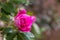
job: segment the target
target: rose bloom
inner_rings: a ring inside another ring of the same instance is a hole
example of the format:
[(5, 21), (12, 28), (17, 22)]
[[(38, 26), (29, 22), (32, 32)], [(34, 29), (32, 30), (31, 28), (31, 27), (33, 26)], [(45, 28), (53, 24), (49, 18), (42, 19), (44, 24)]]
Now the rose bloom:
[(35, 16), (31, 16), (26, 14), (26, 10), (24, 8), (23, 10), (19, 10), (17, 14), (14, 18), (14, 22), (17, 27), (19, 31), (26, 32), (30, 32), (32, 24), (36, 21), (36, 17)]

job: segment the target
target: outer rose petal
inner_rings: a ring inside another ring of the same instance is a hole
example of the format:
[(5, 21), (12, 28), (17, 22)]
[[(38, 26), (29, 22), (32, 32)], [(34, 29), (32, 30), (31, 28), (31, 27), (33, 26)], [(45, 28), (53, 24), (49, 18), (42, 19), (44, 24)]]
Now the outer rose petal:
[(19, 27), (20, 26), (20, 22), (19, 17), (15, 17), (14, 20), (15, 25)]
[(20, 10), (19, 9), (18, 14), (26, 14), (28, 12), (24, 9)]
[(31, 16), (32, 23), (33, 22), (37, 21), (36, 20), (36, 17), (35, 16)]
[(28, 12), (24, 9), (20, 10), (19, 10), (16, 16), (15, 17), (15, 18), (21, 15), (22, 14), (26, 14)]

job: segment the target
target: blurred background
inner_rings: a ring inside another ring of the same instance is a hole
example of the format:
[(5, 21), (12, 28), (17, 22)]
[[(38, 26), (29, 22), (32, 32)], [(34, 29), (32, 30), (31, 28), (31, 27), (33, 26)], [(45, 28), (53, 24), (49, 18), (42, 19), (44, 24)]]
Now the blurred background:
[[(0, 0), (0, 40), (60, 40), (60, 0)], [(15, 26), (14, 26), (14, 22), (13, 23), (14, 19), (13, 18), (14, 18), (14, 16), (17, 14), (19, 8), (24, 7), (27, 10), (27, 13), (28, 15), (35, 15), (37, 19), (36, 19), (36, 22), (32, 25), (32, 29), (31, 32), (28, 33), (19, 33), (16, 30)], [(18, 34), (20, 34), (20, 36)], [(21, 36), (22, 35), (22, 36)]]

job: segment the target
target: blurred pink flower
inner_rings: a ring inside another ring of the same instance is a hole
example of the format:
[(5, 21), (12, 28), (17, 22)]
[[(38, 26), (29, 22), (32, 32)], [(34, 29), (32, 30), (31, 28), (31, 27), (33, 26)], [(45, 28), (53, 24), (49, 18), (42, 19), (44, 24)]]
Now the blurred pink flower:
[(25, 32), (29, 32), (31, 29), (32, 24), (36, 21), (36, 17), (35, 16), (31, 16), (26, 14), (26, 10), (24, 8), (23, 10), (19, 10), (17, 14), (14, 18), (15, 25), (16, 25), (19, 30), (20, 31)]
[(3, 27), (5, 26), (5, 23), (4, 22), (0, 20), (0, 26)]

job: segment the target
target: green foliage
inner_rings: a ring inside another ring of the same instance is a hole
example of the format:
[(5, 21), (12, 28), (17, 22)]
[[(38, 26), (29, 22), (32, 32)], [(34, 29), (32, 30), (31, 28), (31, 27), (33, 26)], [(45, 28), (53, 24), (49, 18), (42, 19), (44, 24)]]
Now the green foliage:
[(0, 19), (1, 20), (5, 21), (9, 21), (9, 17), (10, 16), (3, 14)]
[(17, 40), (30, 40), (34, 38), (33, 36), (35, 36), (30, 32), (26, 32), (28, 33), (18, 33), (17, 36)]
[(0, 26), (0, 31), (3, 30), (2, 26), (1, 28)]
[(14, 40), (14, 38), (16, 35), (16, 31), (15, 31), (11, 28), (4, 28), (4, 29), (3, 33), (6, 37), (5, 36), (6, 40)]
[(34, 35), (30, 32), (25, 32), (27, 33), (23, 32), (16, 31), (11, 28), (4, 28), (4, 29), (3, 33), (6, 37), (5, 36), (6, 40), (14, 40), (15, 37), (16, 39), (17, 40), (30, 40), (34, 39)]
[(16, 35), (17, 34), (12, 33), (8, 33), (7, 35), (6, 33), (6, 40), (13, 40)]
[(24, 3), (26, 3), (26, 0), (10, 0), (11, 3), (19, 4)]
[(2, 3), (2, 8), (3, 10), (1, 11), (6, 11), (3, 13), (7, 12), (5, 13), (10, 13), (14, 12), (14, 8), (15, 9), (12, 3), (4, 3), (3, 5)]
[(15, 13), (18, 6), (23, 3), (24, 4), (26, 4), (26, 0), (6, 0), (6, 2), (2, 2), (0, 3), (0, 7), (3, 7), (1, 9), (1, 13), (7, 14), (10, 15), (11, 13)]
[(21, 0), (10, 0), (10, 2), (16, 4), (20, 4), (21, 2)]
[(4, 34), (13, 33), (13, 32), (16, 33), (11, 29), (13, 28), (4, 28)]
[(35, 23), (34, 22), (31, 32), (32, 30), (32, 32), (35, 36), (36, 39), (41, 39), (42, 37), (41, 32), (39, 26)]

